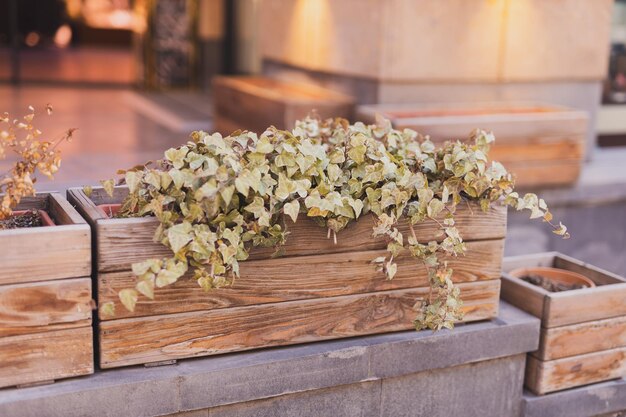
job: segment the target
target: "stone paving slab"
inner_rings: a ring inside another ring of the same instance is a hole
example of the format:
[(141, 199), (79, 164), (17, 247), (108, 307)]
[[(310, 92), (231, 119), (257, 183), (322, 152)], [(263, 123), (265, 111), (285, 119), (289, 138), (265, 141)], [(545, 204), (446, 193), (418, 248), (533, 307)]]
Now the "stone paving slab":
[(601, 414), (612, 413), (626, 410), (626, 378), (572, 389), (541, 396), (537, 396), (529, 392), (524, 392), (523, 403), (523, 417), (593, 417)]
[(288, 394), (377, 380), (516, 355), (537, 349), (539, 336), (539, 320), (502, 302), (499, 318), (489, 321), (460, 325), (453, 331), (442, 331), (437, 333), (412, 331), (307, 344), (282, 348), (269, 349), (181, 361), (176, 365), (152, 368), (134, 367), (102, 371), (90, 376), (57, 382), (52, 385), (28, 388), (0, 390), (0, 416), (65, 417), (93, 415), (134, 417), (170, 414), (251, 401)]

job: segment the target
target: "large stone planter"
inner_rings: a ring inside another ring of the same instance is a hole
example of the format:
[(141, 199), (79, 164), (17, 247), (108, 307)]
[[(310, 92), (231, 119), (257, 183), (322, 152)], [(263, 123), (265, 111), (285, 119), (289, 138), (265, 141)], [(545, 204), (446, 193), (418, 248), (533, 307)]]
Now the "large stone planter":
[[(506, 258), (502, 283), (502, 296), (504, 300), (542, 319), (542, 327), (539, 349), (529, 355), (526, 370), (526, 386), (535, 394), (544, 394), (565, 389), (626, 376), (626, 279), (557, 253), (546, 253)], [(517, 267), (549, 266), (577, 272), (594, 281), (597, 287), (552, 293), (506, 274)]]
[(0, 316), (0, 387), (30, 384), (93, 373), (92, 313), (91, 272), (91, 243), (89, 226), (60, 194), (50, 193), (24, 199), (17, 209), (22, 210), (35, 209), (47, 212), (56, 225), (51, 226), (6, 230), (0, 230)]
[[(337, 244), (327, 237), (326, 230), (304, 220), (291, 227), (283, 258), (272, 258), (273, 248), (253, 250), (249, 260), (241, 263), (241, 276), (232, 287), (203, 292), (192, 279), (183, 279), (171, 286), (155, 290), (155, 301), (140, 297), (134, 312), (126, 311), (117, 299), (118, 290), (134, 286), (131, 264), (152, 257), (168, 256), (168, 248), (151, 241), (158, 222), (152, 218), (113, 219), (108, 217), (97, 205), (121, 202), (127, 193), (126, 188), (117, 188), (112, 199), (100, 189), (94, 189), (90, 199), (79, 189), (71, 189), (68, 194), (70, 200), (89, 221), (95, 233), (95, 278), (99, 303), (115, 302), (117, 315), (110, 317), (100, 316), (99, 334), (100, 346), (100, 365), (104, 368), (163, 361), (259, 348), (411, 329), (415, 313), (414, 306), (416, 299), (428, 293), (426, 270), (413, 259), (400, 259), (397, 276), (390, 282), (370, 264), (372, 259), (385, 253), (386, 242), (371, 238), (372, 218), (365, 217), (339, 234)], [(450, 265), (455, 271), (454, 280), (459, 283), (464, 301), (465, 321), (483, 320), (497, 316), (503, 243), (506, 227), (506, 210), (500, 207), (483, 214), (480, 208), (464, 205), (457, 210), (457, 226), (467, 242), (467, 256), (450, 259)], [(437, 223), (418, 224), (415, 231), (422, 242), (439, 238)]]

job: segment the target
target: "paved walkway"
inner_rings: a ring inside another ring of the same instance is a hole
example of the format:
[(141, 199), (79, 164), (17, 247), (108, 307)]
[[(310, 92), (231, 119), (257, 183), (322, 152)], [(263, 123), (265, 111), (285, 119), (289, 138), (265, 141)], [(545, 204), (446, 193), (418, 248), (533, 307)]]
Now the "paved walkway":
[[(63, 146), (63, 164), (53, 183), (44, 177), (40, 178), (39, 191), (62, 190), (68, 187), (89, 184), (97, 184), (99, 180), (111, 178), (119, 168), (127, 168), (146, 161), (162, 157), (163, 151), (169, 147), (183, 143), (186, 139), (186, 134), (173, 132), (152, 120), (142, 116), (131, 98), (133, 94), (131, 90), (120, 89), (68, 88), (33, 86), (13, 87), (6, 85), (0, 85), (0, 112), (8, 111), (12, 116), (25, 115), (30, 104), (39, 112), (35, 119), (37, 127), (48, 137), (53, 138), (61, 134), (68, 128), (78, 128), (74, 141)], [(45, 103), (52, 103), (55, 113), (49, 118), (45, 113)], [(9, 166), (10, 160), (0, 161), (0, 172), (4, 172)]]

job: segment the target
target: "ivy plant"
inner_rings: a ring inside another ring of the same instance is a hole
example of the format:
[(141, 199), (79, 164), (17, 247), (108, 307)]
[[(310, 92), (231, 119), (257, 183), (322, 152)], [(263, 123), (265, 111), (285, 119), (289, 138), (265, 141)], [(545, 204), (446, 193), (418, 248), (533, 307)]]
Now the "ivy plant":
[[(554, 233), (567, 237), (566, 227), (554, 224), (545, 202), (533, 194), (519, 195), (513, 191), (514, 179), (499, 162), (488, 162), (489, 148), (494, 139), (492, 134), (479, 130), (474, 131), (467, 142), (450, 142), (438, 149), (429, 139), (409, 130), (395, 131), (388, 120), (380, 120), (374, 125), (350, 124), (345, 120), (308, 118), (297, 123), (292, 132), (271, 127), (260, 135), (246, 131), (237, 131), (226, 137), (216, 133), (194, 132), (186, 145), (167, 150), (161, 161), (120, 172), (129, 191), (118, 216), (155, 216), (160, 223), (154, 239), (171, 249), (172, 256), (164, 259), (150, 259), (133, 265), (132, 269), (137, 278), (136, 287), (120, 291), (119, 296), (126, 309), (133, 310), (140, 294), (153, 299), (155, 288), (173, 284), (191, 268), (199, 287), (209, 290), (230, 285), (239, 275), (239, 263), (247, 259), (251, 248), (259, 246), (280, 248), (288, 238), (289, 223), (312, 220), (328, 230), (329, 238), (341, 240), (341, 230), (368, 213), (376, 217), (373, 236), (386, 241), (388, 255), (371, 260), (373, 265), (387, 279), (392, 280), (397, 270), (395, 260), (401, 253), (408, 253), (427, 269), (431, 291), (427, 297), (417, 301), (416, 329), (452, 328), (462, 317), (459, 289), (452, 283), (452, 270), (444, 259), (463, 254), (466, 249), (455, 223), (455, 210), (461, 204), (477, 203), (485, 211), (495, 204), (505, 204), (520, 210), (530, 210), (530, 218), (541, 218), (554, 227)], [(412, 226), (423, 221), (435, 221), (441, 229), (441, 239), (419, 242)], [(408, 221), (412, 233), (405, 237), (397, 228), (399, 220)], [(114, 314), (112, 302), (102, 306), (104, 314)], [(113, 184), (110, 180), (104, 187), (111, 190)]]

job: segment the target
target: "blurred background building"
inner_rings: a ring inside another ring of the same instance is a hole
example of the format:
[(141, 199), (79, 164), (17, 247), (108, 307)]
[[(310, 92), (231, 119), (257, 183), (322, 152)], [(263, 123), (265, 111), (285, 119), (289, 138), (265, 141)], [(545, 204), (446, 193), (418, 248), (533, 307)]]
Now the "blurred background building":
[(285, 128), (314, 108), (323, 116), (340, 115), (355, 119), (383, 113), (399, 127), (409, 126), (440, 139), (459, 138), (473, 126), (493, 130), (502, 145), (493, 152), (517, 174), (521, 188), (541, 191), (575, 236), (569, 242), (551, 238), (541, 224), (531, 228), (511, 214), (506, 251), (511, 254), (555, 249), (626, 274), (626, 74), (626, 0), (0, 0), (0, 110), (20, 115), (30, 103), (39, 108), (52, 101), (57, 111), (53, 121), (41, 121), (44, 132), (78, 126), (77, 140), (65, 149), (65, 164), (54, 185), (43, 182), (42, 187), (53, 188), (83, 184), (112, 176), (116, 169), (159, 157), (164, 148), (183, 142), (192, 129), (215, 129), (227, 132), (239, 128), (260, 129), (271, 124)]

